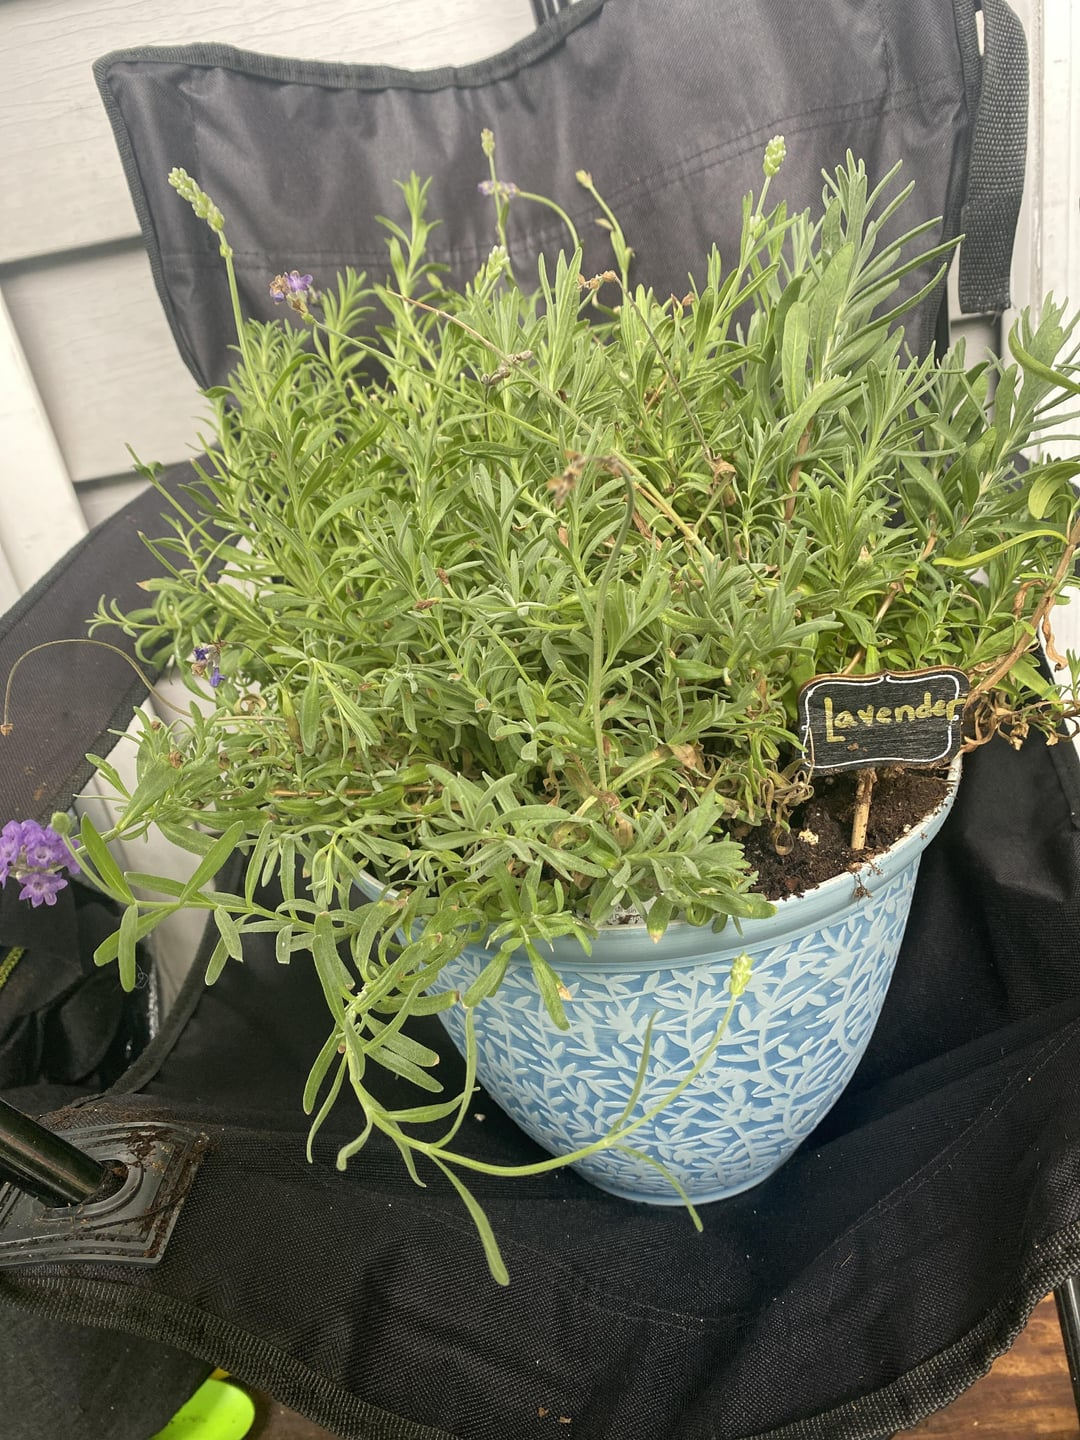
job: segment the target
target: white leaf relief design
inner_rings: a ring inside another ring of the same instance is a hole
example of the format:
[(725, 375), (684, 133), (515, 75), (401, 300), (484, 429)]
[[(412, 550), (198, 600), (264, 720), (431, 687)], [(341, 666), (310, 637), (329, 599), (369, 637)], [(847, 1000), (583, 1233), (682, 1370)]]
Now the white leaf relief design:
[[(835, 1103), (861, 1058), (880, 1013), (902, 938), (918, 860), (851, 914), (789, 945), (750, 947), (753, 963), (751, 982), (735, 1008), (730, 1027), (704, 1070), (675, 1100), (629, 1137), (628, 1143), (663, 1162), (698, 1202), (717, 1199), (758, 1183), (788, 1158)], [(480, 1081), (525, 1131), (553, 1153), (565, 1153), (601, 1139), (621, 1114), (633, 1087), (650, 1018), (652, 1041), (643, 1091), (631, 1119), (662, 1102), (710, 1045), (730, 1005), (726, 985), (732, 957), (744, 947), (717, 939), (716, 956), (663, 967), (661, 944), (655, 969), (619, 971), (556, 955), (552, 962), (573, 997), (567, 1008), (572, 1030), (559, 1032), (544, 1011), (529, 965), (511, 966), (499, 994), (475, 1011)], [(652, 1167), (612, 1149), (580, 1162), (579, 1173), (614, 1193), (658, 1203), (680, 1203), (671, 1186)], [(484, 966), (486, 956), (469, 950), (444, 970), (443, 981), (463, 991)], [(458, 1046), (464, 1045), (464, 1014), (457, 1006), (441, 1018)]]

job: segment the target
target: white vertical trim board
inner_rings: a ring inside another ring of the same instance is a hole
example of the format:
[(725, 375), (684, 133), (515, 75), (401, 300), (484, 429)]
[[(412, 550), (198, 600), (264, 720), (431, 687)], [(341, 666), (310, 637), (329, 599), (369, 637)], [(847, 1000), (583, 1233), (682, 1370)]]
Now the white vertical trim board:
[[(1012, 278), (1013, 308), (1003, 318), (1003, 344), (1020, 310), (1029, 306), (1037, 319), (1046, 295), (1068, 302), (1071, 310), (1080, 309), (1080, 122), (1080, 5), (1074, 0), (1011, 0), (1027, 33), (1031, 76), (1031, 98), (1026, 182), (1014, 253)], [(1080, 651), (1080, 596), (1074, 589), (1072, 601), (1053, 612), (1055, 642), (1061, 650)], [(1042, 447), (1060, 455), (1080, 455), (1080, 441), (1065, 439)], [(1080, 748), (1080, 736), (1073, 742)]]
[(50, 423), (6, 307), (0, 293), (0, 433), (5, 438), (0, 461), (0, 544), (5, 563), (0, 574), (0, 586), (14, 582), (18, 592), (25, 591), (86, 532), (87, 528)]
[(1045, 296), (1052, 293), (1058, 301), (1068, 299), (1073, 309), (1080, 307), (1080, 121), (1080, 5), (1074, 0), (1011, 0), (1027, 32), (1031, 71), (1031, 93), (1026, 184), (1014, 251), (1012, 281), (1014, 308), (1005, 315), (1006, 333), (1021, 309), (1029, 305), (1038, 316)]

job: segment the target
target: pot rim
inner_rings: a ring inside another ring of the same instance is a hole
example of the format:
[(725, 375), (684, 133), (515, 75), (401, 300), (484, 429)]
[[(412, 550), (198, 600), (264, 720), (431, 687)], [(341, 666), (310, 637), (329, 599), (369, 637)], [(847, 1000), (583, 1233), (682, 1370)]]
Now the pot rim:
[[(956, 756), (949, 766), (947, 791), (937, 806), (883, 851), (851, 869), (839, 873), (802, 893), (774, 901), (775, 914), (765, 919), (732, 919), (717, 933), (709, 924), (698, 926), (686, 921), (671, 921), (659, 943), (652, 940), (643, 921), (600, 925), (588, 951), (573, 937), (560, 937), (552, 942), (537, 941), (538, 948), (549, 952), (556, 967), (565, 964), (564, 953), (570, 946), (581, 957), (571, 962), (589, 968), (655, 969), (713, 958), (724, 951), (733, 954), (791, 942), (827, 923), (837, 923), (865, 903), (898, 874), (918, 862), (924, 849), (939, 831), (955, 799), (960, 777), (962, 756)], [(395, 895), (365, 871), (360, 887), (369, 898)], [(515, 954), (510, 963), (530, 964), (525, 954)], [(473, 944), (469, 950), (483, 949)]]

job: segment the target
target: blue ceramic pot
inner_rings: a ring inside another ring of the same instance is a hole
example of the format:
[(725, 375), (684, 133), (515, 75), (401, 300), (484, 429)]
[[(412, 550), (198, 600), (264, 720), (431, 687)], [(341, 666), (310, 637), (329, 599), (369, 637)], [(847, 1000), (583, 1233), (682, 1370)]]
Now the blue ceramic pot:
[[(875, 861), (777, 905), (777, 915), (716, 934), (709, 929), (673, 923), (658, 944), (640, 926), (604, 928), (588, 957), (575, 940), (560, 940), (542, 949), (571, 995), (565, 1007), (572, 1028), (559, 1031), (547, 1015), (527, 960), (513, 961), (498, 993), (477, 1007), (478, 1077), (490, 1094), (527, 1133), (553, 1154), (566, 1154), (602, 1138), (622, 1113), (635, 1082), (648, 1021), (654, 1020), (646, 1082), (631, 1119), (653, 1107), (674, 1089), (712, 1042), (729, 1002), (727, 984), (733, 958), (747, 952), (753, 959), (752, 978), (736, 1006), (728, 1030), (703, 1072), (670, 1105), (630, 1136), (627, 1143), (659, 1160), (677, 1177), (695, 1203), (719, 1200), (756, 1185), (785, 1162), (837, 1101), (863, 1054), (879, 1016), (902, 940), (922, 852), (944, 820), (955, 794), (956, 774), (942, 806)], [(578, 1162), (573, 1168), (601, 1188), (626, 1198), (656, 1204), (682, 1203), (662, 1175), (642, 1160), (610, 1149)], [(493, 954), (476, 945), (443, 969), (444, 985), (465, 991)], [(464, 1012), (457, 1006), (440, 1017), (460, 1050), (465, 1044)]]

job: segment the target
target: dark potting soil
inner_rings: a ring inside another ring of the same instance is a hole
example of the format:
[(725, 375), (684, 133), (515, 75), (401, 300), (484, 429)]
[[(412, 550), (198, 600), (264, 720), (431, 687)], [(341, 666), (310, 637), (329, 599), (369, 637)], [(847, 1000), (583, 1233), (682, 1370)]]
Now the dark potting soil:
[(850, 846), (858, 771), (816, 777), (814, 797), (793, 813), (790, 834), (782, 839), (784, 853), (778, 852), (768, 827), (755, 828), (743, 840), (747, 860), (760, 877), (753, 888), (772, 900), (800, 894), (816, 885), (874, 858), (936, 808), (946, 794), (948, 783), (945, 772), (894, 768), (880, 770), (873, 791), (865, 849), (855, 853)]

